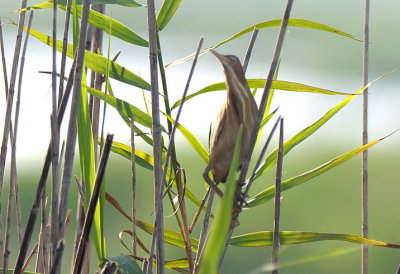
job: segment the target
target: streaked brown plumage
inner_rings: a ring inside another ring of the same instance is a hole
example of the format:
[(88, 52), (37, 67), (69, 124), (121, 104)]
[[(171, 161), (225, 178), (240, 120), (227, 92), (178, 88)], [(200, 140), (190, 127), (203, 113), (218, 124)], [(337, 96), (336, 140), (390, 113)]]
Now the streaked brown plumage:
[(242, 163), (245, 153), (249, 148), (250, 138), (256, 122), (258, 111), (257, 105), (251, 93), (244, 75), (242, 66), (238, 57), (231, 55), (222, 55), (211, 49), (212, 53), (219, 59), (222, 64), (226, 79), (227, 91), (227, 99), (220, 112), (217, 119), (211, 141), (209, 163), (204, 171), (203, 176), (208, 183), (214, 187), (209, 180), (208, 172), (212, 171), (214, 182), (217, 184), (226, 180), (229, 171), (233, 156), (235, 143), (240, 125), (243, 123), (243, 132), (240, 159), (240, 164)]

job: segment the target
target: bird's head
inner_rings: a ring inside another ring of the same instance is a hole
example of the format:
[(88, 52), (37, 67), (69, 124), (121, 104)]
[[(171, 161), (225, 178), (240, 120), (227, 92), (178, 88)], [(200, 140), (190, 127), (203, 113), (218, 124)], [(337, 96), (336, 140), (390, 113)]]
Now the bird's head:
[(210, 51), (218, 58), (224, 67), (225, 68), (229, 67), (234, 69), (235, 71), (237, 67), (238, 67), (242, 69), (242, 66), (238, 57), (234, 55), (224, 55), (219, 53), (214, 50), (211, 49)]

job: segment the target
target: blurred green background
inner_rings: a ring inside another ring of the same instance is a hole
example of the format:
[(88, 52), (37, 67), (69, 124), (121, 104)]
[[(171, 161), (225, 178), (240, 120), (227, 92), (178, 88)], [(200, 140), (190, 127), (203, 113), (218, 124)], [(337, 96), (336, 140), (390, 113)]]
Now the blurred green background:
[[(361, 234), (361, 157), (357, 157), (297, 188), (283, 192), (281, 230), (313, 231)], [(193, 53), (201, 36), (205, 38), (205, 47), (211, 46), (256, 23), (282, 17), (285, 1), (183, 1), (172, 21), (160, 35), (165, 65)], [(283, 54), (279, 75), (280, 80), (292, 81), (337, 91), (354, 92), (361, 88), (362, 43), (339, 36), (312, 30), (290, 28)], [(51, 69), (51, 49), (32, 38), (29, 42), (23, 89), (18, 146), (18, 171), (25, 219), (30, 208), (50, 134), (49, 124), (50, 102), (50, 77), (37, 72)], [(400, 244), (398, 211), (400, 206), (398, 199), (400, 175), (398, 146), (400, 141), (398, 133), (370, 149), (370, 238)], [(291, 151), (284, 159), (284, 179), (290, 178), (322, 164), (361, 145), (361, 97), (356, 99), (307, 140)], [(331, 241), (281, 247), (279, 262), (285, 265), (280, 269), (281, 273), (360, 273), (361, 247), (355, 244)], [(399, 1), (371, 1), (370, 81), (399, 66)], [(362, 38), (363, 24), (363, 1), (309, 1), (295, 1), (291, 18), (302, 18), (328, 25)], [(312, 123), (344, 97), (276, 91), (272, 109), (280, 107), (278, 113), (285, 118), (285, 140)], [(386, 135), (399, 127), (399, 73), (395, 72), (370, 87), (370, 141)], [(197, 136), (206, 148), (209, 125), (213, 122), (225, 97), (224, 91), (200, 96), (186, 104), (181, 123)], [(265, 273), (264, 266), (270, 264), (271, 248), (246, 248), (230, 247), (220, 273)], [(107, 189), (129, 213), (130, 202), (130, 162), (118, 156), (112, 156), (107, 174)], [(247, 73), (247, 78), (265, 78), (272, 56), (278, 28), (260, 30)], [(181, 165), (187, 172), (187, 186), (201, 199), (205, 189), (201, 176), (205, 163), (178, 133), (178, 154)], [(147, 49), (134, 47), (113, 38), (111, 45), (111, 55), (122, 49), (118, 62), (149, 81), (148, 56)], [(273, 206), (271, 202), (242, 213), (236, 234), (273, 229)], [(189, 92), (193, 93), (205, 86), (224, 80), (220, 65), (213, 55), (207, 54), (200, 58)], [(106, 232), (108, 255), (116, 255), (126, 251), (117, 238), (119, 232), (132, 226), (113, 207), (106, 205)], [(152, 173), (138, 167), (138, 218), (152, 223), (153, 191)], [(400, 251), (379, 247), (370, 247), (370, 273), (395, 273), (400, 262)], [(110, 5), (107, 9), (107, 14), (129, 26), (142, 36), (147, 37), (145, 8), (129, 9)], [(189, 70), (190, 62), (167, 69), (167, 79), (172, 102), (181, 97)], [(129, 130), (114, 111), (107, 108), (106, 132), (114, 132), (116, 141), (129, 144)], [(126, 85), (112, 82), (116, 96), (144, 108), (141, 92)], [(222, 53), (237, 54), (242, 60), (250, 38), (249, 34), (218, 49)], [(33, 28), (51, 34), (51, 10), (40, 10), (35, 12)], [(16, 27), (5, 24), (7, 64), (10, 71)], [(274, 184), (274, 168), (254, 183), (251, 196)], [(17, 21), (17, 15), (11, 11), (18, 9), (19, 1), (1, 1), (0, 6), (1, 16)], [(64, 258), (64, 273), (68, 273), (74, 224), (73, 220), (69, 229), (69, 239)], [(184, 257), (184, 251), (169, 246), (166, 254), (167, 260)], [(177, 230), (170, 206), (166, 206), (166, 227)], [(72, 183), (70, 205), (74, 215), (76, 204), (76, 186)], [(2, 205), (6, 209), (8, 186), (4, 185)], [(150, 148), (139, 141), (136, 148), (150, 152)], [(327, 256), (330, 251), (349, 252), (340, 256)], [(149, 246), (151, 238), (140, 232), (141, 239)], [(4, 92), (0, 92), (0, 107), (5, 110)], [(195, 207), (188, 201), (189, 217), (194, 215)], [(16, 260), (16, 247), (11, 252), (11, 266)], [(319, 255), (325, 258), (309, 262), (305, 261)], [(268, 152), (277, 146), (275, 139)], [(63, 19), (64, 13), (59, 11), (59, 20)], [(97, 260), (93, 255), (93, 271)], [(4, 111), (0, 112), (0, 118), (4, 120)], [(28, 1), (32, 5), (41, 1)], [(198, 236), (199, 226), (193, 235)], [(161, 1), (156, 1), (156, 6), (160, 7)]]

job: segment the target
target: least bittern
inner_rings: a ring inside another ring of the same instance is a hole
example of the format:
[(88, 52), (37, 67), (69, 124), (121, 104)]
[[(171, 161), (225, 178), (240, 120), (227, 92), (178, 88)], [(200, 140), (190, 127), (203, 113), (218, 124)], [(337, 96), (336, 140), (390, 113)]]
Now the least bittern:
[[(221, 196), (221, 191), (215, 186), (220, 182), (225, 182), (228, 175), (233, 157), (236, 140), (240, 125), (243, 124), (243, 131), (240, 158), (240, 166), (245, 156), (245, 154), (250, 148), (250, 139), (256, 122), (258, 111), (257, 105), (251, 93), (247, 82), (245, 78), (242, 66), (238, 57), (231, 55), (222, 55), (211, 49), (212, 53), (219, 59), (223, 66), (223, 70), (226, 78), (227, 94), (227, 99), (221, 109), (216, 122), (213, 133), (210, 147), (209, 162), (203, 173), (204, 178), (215, 190)], [(212, 171), (214, 183), (210, 179), (208, 173)]]

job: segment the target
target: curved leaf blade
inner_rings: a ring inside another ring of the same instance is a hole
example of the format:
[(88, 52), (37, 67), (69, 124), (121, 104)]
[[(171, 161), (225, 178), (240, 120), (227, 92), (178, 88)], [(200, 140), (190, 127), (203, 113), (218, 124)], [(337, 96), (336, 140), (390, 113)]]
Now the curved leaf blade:
[[(164, 239), (166, 243), (182, 248), (185, 248), (185, 246), (183, 238), (181, 233), (170, 229), (164, 228), (164, 234), (165, 238)], [(106, 195), (106, 200), (113, 206), (126, 218), (131, 221), (132, 221), (132, 217), (127, 214), (122, 208), (116, 199), (112, 197), (108, 192)], [(137, 226), (145, 232), (151, 235), (153, 234), (154, 226), (152, 224), (136, 219)], [(191, 237), (192, 250), (197, 253), (198, 243), (198, 239)]]
[[(115, 4), (128, 7), (139, 7), (144, 6), (132, 0), (92, 0), (90, 4)], [(24, 9), (18, 10), (18, 12), (30, 10), (43, 9), (49, 8), (53, 7), (53, 1), (47, 1), (28, 7)], [(66, 0), (58, 0), (56, 4), (66, 6), (67, 2)], [(83, 1), (84, 0), (77, 0), (76, 3), (78, 5), (82, 5)]]
[(234, 201), (235, 199), (236, 185), (239, 163), (240, 151), (242, 138), (243, 126), (241, 124), (236, 141), (232, 163), (226, 184), (226, 188), (213, 223), (207, 238), (204, 249), (199, 268), (199, 274), (214, 273), (218, 273), (220, 258), (224, 249), (225, 245), (231, 222)]
[[(154, 161), (153, 156), (150, 155), (144, 152), (137, 149), (135, 149), (136, 163), (141, 166), (151, 171), (153, 171)], [(112, 148), (111, 146), (111, 151), (120, 155), (129, 160), (131, 160), (131, 147), (121, 143), (113, 141)]]
[[(135, 149), (136, 161), (136, 163), (145, 168), (149, 170), (153, 171), (154, 164), (154, 160), (152, 156), (143, 152), (139, 150)], [(123, 157), (129, 160), (131, 160), (131, 147), (114, 141), (112, 147), (111, 146), (111, 151), (118, 154)], [(201, 203), (197, 198), (190, 190), (190, 189), (186, 187), (185, 192), (185, 197), (187, 198), (197, 206), (200, 207)], [(171, 172), (169, 168), (167, 172), (167, 178), (165, 179), (169, 180), (171, 175)]]
[[(339, 35), (349, 38), (354, 40), (361, 41), (361, 40), (350, 34), (329, 26), (319, 23), (308, 20), (296, 18), (291, 18), (288, 22), (288, 26), (312, 29), (319, 30)], [(247, 33), (252, 32), (254, 28), (261, 29), (271, 27), (280, 27), (282, 19), (275, 19), (273, 20), (265, 21), (251, 26), (241, 31), (229, 38), (219, 43), (212, 48), (216, 48), (233, 40)]]
[[(118, 38), (128, 43), (144, 47), (148, 47), (148, 42), (126, 26), (118, 21), (109, 17), (109, 16), (103, 14), (91, 9), (89, 12), (89, 24), (106, 32), (106, 33)], [(81, 18), (82, 6), (77, 6), (78, 17)], [(59, 5), (60, 8), (65, 11), (67, 7)]]
[[(396, 248), (400, 248), (400, 245), (396, 244), (392, 244), (351, 234), (328, 233), (322, 232), (314, 232), (292, 231), (281, 231), (280, 234), (280, 245), (287, 245), (307, 243), (319, 241), (333, 240), (344, 241), (360, 244), (363, 244), (373, 246), (378, 246)], [(273, 231), (263, 231), (261, 232), (257, 232), (231, 237), (230, 245), (234, 246), (249, 247), (255, 247), (268, 246), (272, 245)]]
[(165, 27), (169, 22), (172, 18), (176, 11), (182, 1), (183, 0), (164, 0), (161, 7), (156, 19), (157, 29), (160, 31), (165, 28)]
[[(108, 72), (110, 77), (117, 80), (127, 84), (135, 86), (149, 91), (151, 87), (149, 83), (148, 83), (140, 77), (124, 67), (102, 56), (86, 50), (85, 53), (85, 66), (101, 74), (105, 75), (107, 71), (107, 67), (108, 61), (110, 69)], [(31, 28), (30, 33), (32, 36), (38, 39), (47, 45), (51, 47), (52, 45), (52, 37), (46, 35)], [(68, 44), (67, 49), (67, 56), (73, 59), (73, 46), (70, 44)], [(62, 52), (62, 41), (57, 40), (57, 51)], [(26, 27), (23, 28), (26, 30)]]
[[(357, 41), (361, 41), (361, 40), (350, 34), (334, 28), (326, 25), (311, 21), (303, 19), (295, 18), (290, 18), (288, 22), (288, 26), (303, 28), (313, 29), (322, 31), (343, 36)], [(258, 23), (247, 28), (243, 30), (223, 41), (213, 46), (206, 49), (202, 50), (200, 55), (207, 53), (210, 49), (214, 49), (220, 46), (238, 38), (254, 30), (254, 28), (261, 29), (271, 27), (279, 27), (281, 24), (281, 19), (273, 19), (275, 20), (270, 20)], [(167, 65), (166, 68), (175, 65), (194, 59), (194, 52), (193, 54), (178, 60), (172, 63)]]
[[(150, 128), (152, 127), (152, 118), (146, 113), (134, 106), (124, 101), (107, 94), (107, 96), (102, 92), (93, 88), (88, 87), (88, 92), (94, 96), (95, 96), (100, 99), (105, 101), (108, 104), (112, 106), (117, 109), (120, 113), (129, 118), (134, 117), (136, 122), (137, 122), (142, 125), (147, 127)], [(162, 129), (165, 133), (165, 128), (162, 127)]]
[[(297, 176), (287, 180), (283, 182), (281, 186), (281, 190), (284, 191), (300, 185), (309, 180), (345, 162), (376, 144), (386, 138), (386, 137), (379, 139), (353, 150), (338, 157), (332, 160), (309, 171)], [(264, 203), (274, 198), (275, 186), (272, 186), (267, 189), (256, 195), (251, 199), (248, 202), (245, 206), (245, 208), (250, 208)]]
[[(353, 100), (359, 94), (367, 88), (372, 82), (352, 95), (349, 96), (340, 102), (328, 111), (328, 112), (315, 122), (298, 133), (290, 139), (284, 143), (284, 155), (286, 155), (289, 151), (307, 138), (320, 128), (345, 106)], [(267, 171), (268, 169), (276, 163), (277, 157), (277, 148), (272, 152), (271, 152), (267, 158), (259, 168), (256, 173), (255, 179), (257, 178)]]
[[(353, 95), (355, 94), (335, 91), (330, 90), (311, 86), (299, 83), (291, 82), (289, 81), (273, 80), (271, 88), (274, 89), (290, 91), (301, 92), (315, 93), (329, 95)], [(185, 101), (189, 100), (199, 95), (210, 92), (226, 90), (226, 85), (224, 82), (220, 82), (207, 86), (200, 90), (186, 97)], [(250, 89), (257, 88), (264, 88), (266, 80), (264, 79), (247, 79), (248, 84)], [(172, 107), (172, 109), (177, 107), (182, 103), (180, 98)]]
[[(182, 134), (198, 154), (198, 155), (206, 161), (207, 164), (209, 160), (209, 156), (208, 153), (204, 147), (198, 140), (190, 131), (180, 124), (178, 122), (177, 128)], [(171, 123), (174, 123), (174, 119), (173, 119), (169, 116), (167, 114), (163, 113)]]

